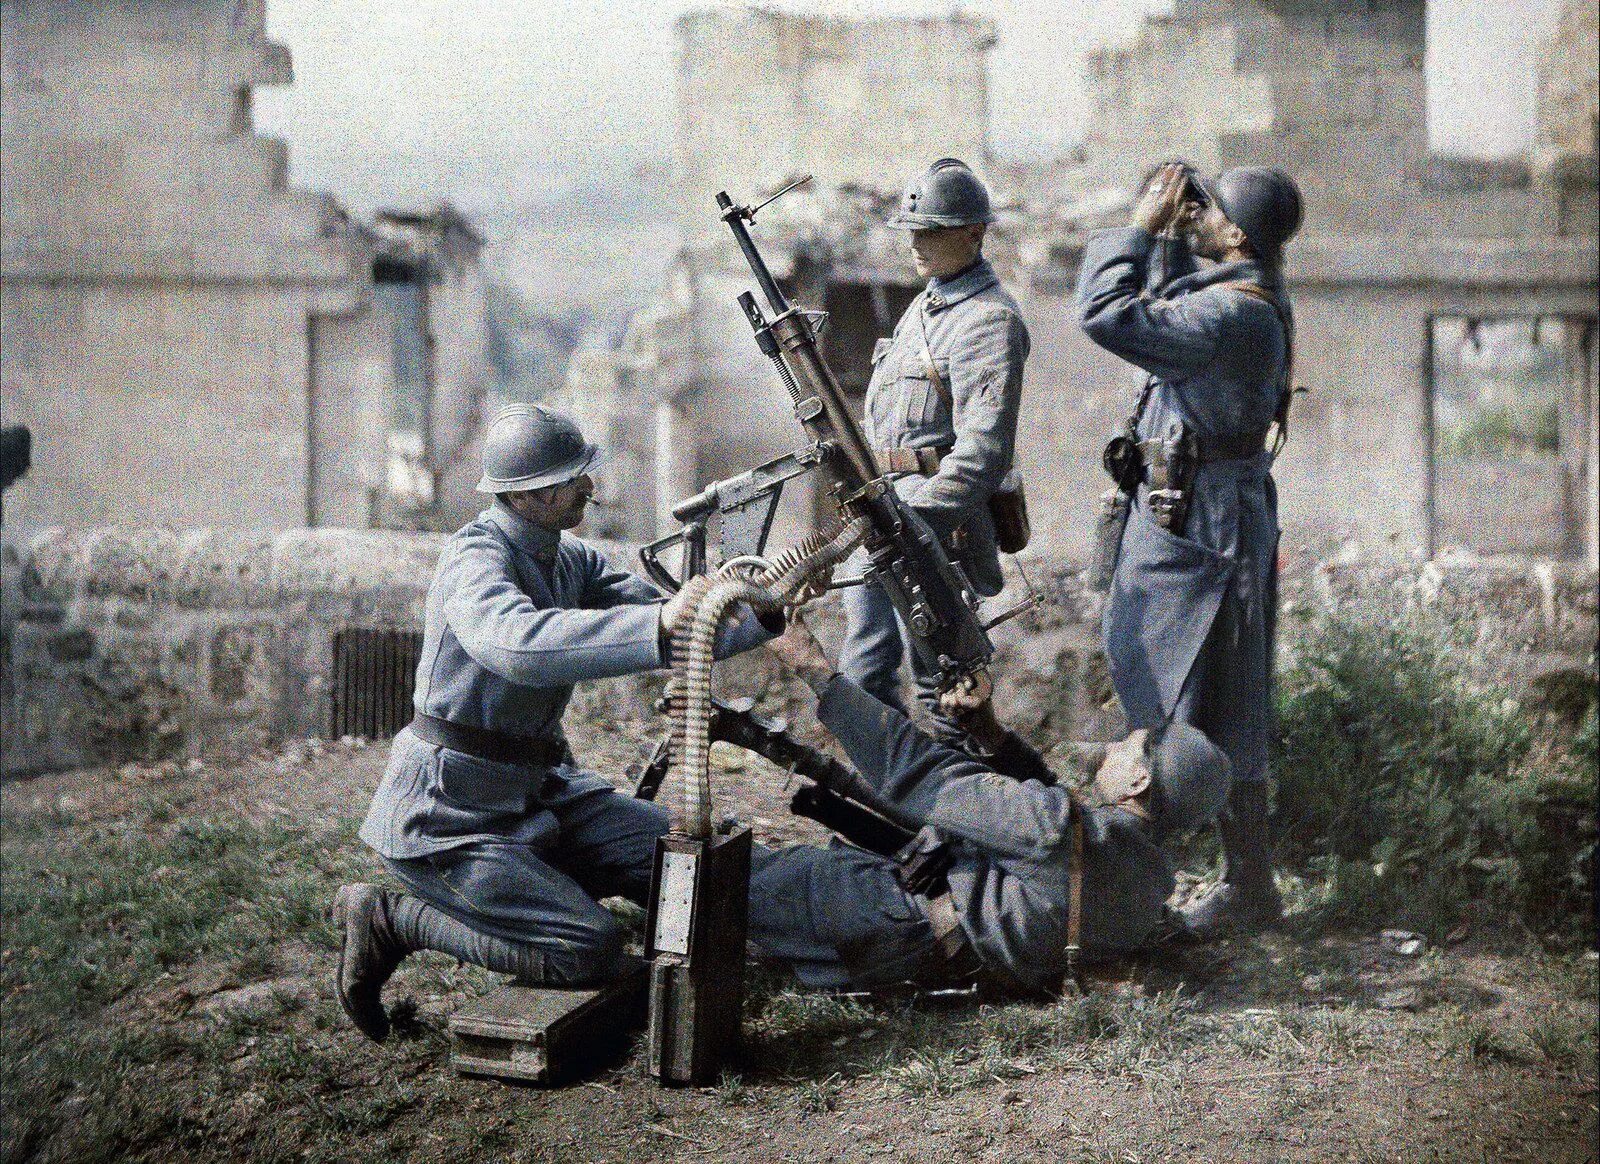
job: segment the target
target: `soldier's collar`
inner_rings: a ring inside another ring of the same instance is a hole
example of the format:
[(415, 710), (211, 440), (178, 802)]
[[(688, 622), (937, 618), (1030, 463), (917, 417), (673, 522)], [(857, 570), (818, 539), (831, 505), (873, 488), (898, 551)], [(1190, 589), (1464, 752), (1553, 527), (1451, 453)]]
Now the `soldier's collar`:
[(496, 497), (487, 513), (487, 518), (499, 528), (516, 548), (543, 562), (554, 562), (559, 547), (561, 535), (559, 531), (548, 530), (524, 519)]
[(1278, 280), (1253, 258), (1223, 263), (1209, 264), (1203, 268), (1175, 279), (1160, 291), (1163, 297), (1196, 291), (1206, 287), (1229, 282), (1246, 282), (1268, 287), (1274, 287)]
[(936, 313), (965, 300), (997, 284), (998, 279), (990, 263), (981, 257), (949, 281), (936, 278), (929, 281), (924, 296), (924, 303), (929, 313)]

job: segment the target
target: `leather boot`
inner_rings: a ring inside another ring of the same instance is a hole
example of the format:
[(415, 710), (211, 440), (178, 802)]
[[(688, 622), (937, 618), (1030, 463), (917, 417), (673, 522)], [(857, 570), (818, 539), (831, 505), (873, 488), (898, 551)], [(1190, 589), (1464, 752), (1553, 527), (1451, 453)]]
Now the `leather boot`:
[(368, 884), (343, 885), (336, 893), (332, 912), (335, 923), (344, 931), (336, 988), (342, 1007), (360, 1031), (375, 1042), (384, 1042), (390, 1031), (390, 1021), (381, 1001), (381, 989), (407, 955), (424, 950), (444, 953), (464, 962), (509, 975), (525, 985), (563, 985), (567, 982), (551, 982), (544, 953), (533, 945), (482, 933), (415, 897)]
[(1218, 820), (1224, 851), (1224, 871), (1221, 881), (1181, 911), (1191, 936), (1208, 939), (1233, 929), (1252, 931), (1274, 925), (1283, 915), (1282, 901), (1272, 878), (1273, 856), (1268, 825), (1268, 797), (1265, 782), (1236, 783), (1230, 791), (1228, 812)]
[(390, 1021), (380, 999), (383, 986), (408, 954), (415, 951), (393, 929), (393, 894), (375, 885), (359, 883), (342, 885), (336, 893), (332, 909), (333, 922), (343, 932), (336, 987), (341, 1006), (357, 1028), (373, 1042), (384, 1042), (390, 1031)]

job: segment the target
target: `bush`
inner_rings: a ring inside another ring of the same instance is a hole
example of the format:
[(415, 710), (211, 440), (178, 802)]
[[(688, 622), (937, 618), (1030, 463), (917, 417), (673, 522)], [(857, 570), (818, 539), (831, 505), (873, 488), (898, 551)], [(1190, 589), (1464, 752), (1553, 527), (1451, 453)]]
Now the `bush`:
[(1455, 643), (1448, 629), (1413, 620), (1382, 620), (1340, 615), (1309, 624), (1293, 661), (1280, 673), (1277, 826), (1284, 856), (1321, 877), (1312, 912), (1320, 920), (1356, 924), (1393, 923), (1442, 933), (1481, 910), (1488, 917), (1511, 912), (1531, 926), (1572, 936), (1594, 933), (1586, 888), (1592, 888), (1595, 818), (1595, 714), (1592, 702), (1578, 737), (1562, 743), (1540, 738), (1533, 721), (1504, 690), (1473, 688), (1454, 662)]

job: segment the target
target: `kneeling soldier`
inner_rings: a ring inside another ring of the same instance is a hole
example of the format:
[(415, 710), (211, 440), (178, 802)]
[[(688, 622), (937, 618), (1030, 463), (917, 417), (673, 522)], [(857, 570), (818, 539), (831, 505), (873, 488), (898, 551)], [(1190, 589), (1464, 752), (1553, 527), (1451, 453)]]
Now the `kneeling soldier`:
[[(1109, 749), (1096, 781), (1102, 803), (1093, 805), (1042, 779), (1019, 779), (918, 732), (902, 712), (875, 699), (834, 669), (799, 619), (770, 648), (819, 695), (818, 715), (859, 771), (900, 814), (925, 828), (919, 839), (948, 845), (948, 866), (934, 884), (908, 884), (900, 863), (848, 845), (755, 851), (751, 883), (750, 940), (766, 955), (790, 964), (803, 984), (823, 988), (884, 986), (905, 982), (944, 985), (976, 980), (1017, 995), (1052, 993), (1073, 970), (1076, 953), (1121, 953), (1145, 948), (1162, 932), (1175, 877), (1161, 843), (1211, 820), (1227, 800), (1228, 760), (1200, 731), (1181, 723), (1134, 735)], [(1038, 756), (1012, 736), (994, 754), (1025, 754), (1021, 769), (1048, 774)]]
[[(388, 765), (360, 833), (410, 893), (396, 893), (371, 885), (343, 885), (335, 897), (334, 915), (344, 934), (336, 989), (345, 1011), (364, 1035), (381, 1042), (390, 1030), (380, 991), (401, 960), (417, 950), (437, 950), (532, 984), (567, 986), (604, 982), (624, 969), (624, 931), (597, 899), (618, 894), (642, 903), (647, 893), (655, 842), (668, 826), (665, 811), (617, 793), (610, 782), (577, 767), (561, 726), (574, 683), (662, 667), (680, 606), (566, 531), (579, 524), (594, 487), (588, 474), (599, 454), (570, 420), (535, 404), (504, 409), (487, 432), (479, 491), (496, 495), (492, 506), (448, 540), (428, 592), (413, 722), (394, 739)], [(748, 617), (725, 633), (720, 654), (747, 648), (769, 636)]]

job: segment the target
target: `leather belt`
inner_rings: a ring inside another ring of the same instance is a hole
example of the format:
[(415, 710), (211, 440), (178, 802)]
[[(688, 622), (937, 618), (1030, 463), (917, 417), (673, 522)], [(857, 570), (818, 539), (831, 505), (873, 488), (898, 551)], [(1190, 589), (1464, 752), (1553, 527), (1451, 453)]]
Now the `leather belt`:
[(944, 960), (947, 973), (956, 981), (972, 982), (982, 974), (984, 967), (961, 926), (955, 910), (951, 893), (947, 890), (935, 897), (925, 898), (925, 910), (933, 933), (935, 944)]
[[(1251, 458), (1265, 450), (1267, 431), (1230, 438), (1195, 438), (1199, 451), (1198, 460), (1202, 463)], [(1164, 455), (1161, 451), (1162, 441), (1158, 439), (1138, 441), (1138, 447), (1147, 467), (1156, 455)]]
[(455, 722), (418, 712), (409, 726), (414, 735), (426, 742), (492, 762), (533, 767), (552, 767), (567, 761), (571, 753), (565, 740), (542, 737), (528, 737)]
[(901, 473), (912, 473), (930, 477), (936, 474), (943, 459), (953, 446), (939, 447), (928, 446), (915, 448), (903, 447), (873, 449), (873, 456), (880, 474)]

